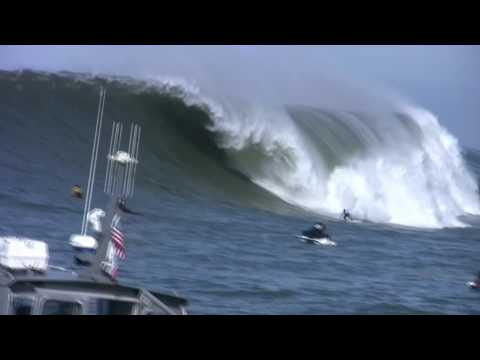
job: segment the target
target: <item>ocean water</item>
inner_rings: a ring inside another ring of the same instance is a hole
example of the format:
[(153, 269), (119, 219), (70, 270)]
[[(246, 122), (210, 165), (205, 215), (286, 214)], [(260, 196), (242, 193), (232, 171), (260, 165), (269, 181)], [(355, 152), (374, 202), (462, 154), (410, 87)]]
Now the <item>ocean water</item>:
[[(100, 84), (108, 90), (93, 207), (104, 208), (107, 200), (102, 188), (112, 121), (141, 124), (143, 131), (135, 195), (127, 205), (143, 215), (126, 217), (123, 224), (128, 256), (120, 271), (121, 281), (154, 289), (169, 289), (188, 299), (190, 314), (480, 314), (480, 294), (465, 287), (480, 269), (480, 202), (479, 198), (480, 152), (462, 148), (429, 111), (408, 104), (389, 113), (362, 112), (289, 105), (277, 108), (226, 98), (214, 98), (180, 83), (59, 73), (20, 72), (0, 72), (0, 236), (21, 236), (48, 242), (52, 263), (65, 267), (72, 263), (72, 251), (67, 240), (72, 233), (80, 233), (84, 203), (70, 196), (70, 188), (77, 183), (86, 190)], [(324, 221), (337, 247), (307, 246), (294, 237), (317, 221)], [(362, 223), (343, 223), (338, 216), (345, 207)], [(128, 145), (128, 136), (124, 136), (123, 148)]]

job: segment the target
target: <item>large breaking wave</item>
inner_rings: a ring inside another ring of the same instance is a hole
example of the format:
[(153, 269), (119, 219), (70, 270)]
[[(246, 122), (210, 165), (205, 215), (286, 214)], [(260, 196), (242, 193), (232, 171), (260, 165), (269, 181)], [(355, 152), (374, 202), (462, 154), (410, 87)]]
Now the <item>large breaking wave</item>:
[[(39, 131), (59, 134), (57, 141), (63, 149), (74, 148), (71, 158), (88, 154), (88, 139), (94, 119), (96, 95), (100, 83), (106, 84), (110, 94), (105, 115), (111, 119), (141, 122), (146, 132), (144, 160), (148, 163), (144, 170), (150, 180), (162, 176), (163, 188), (173, 189), (183, 184), (198, 193), (214, 191), (229, 199), (249, 198), (249, 204), (256, 204), (267, 192), (287, 203), (316, 213), (336, 216), (346, 207), (354, 216), (371, 221), (422, 227), (464, 226), (457, 218), (465, 214), (480, 214), (480, 206), (477, 181), (466, 166), (458, 143), (429, 111), (407, 104), (399, 106), (390, 112), (343, 111), (299, 105), (275, 106), (225, 97), (206, 96), (198, 87), (181, 80), (159, 79), (145, 81), (121, 78), (93, 77), (76, 74), (55, 74), (24, 72), (2, 72), (0, 76), (0, 118), (2, 127), (11, 129), (25, 122)], [(270, 202), (270, 210), (274, 211), (279, 202)], [(72, 127), (78, 130), (78, 136), (73, 136)]]

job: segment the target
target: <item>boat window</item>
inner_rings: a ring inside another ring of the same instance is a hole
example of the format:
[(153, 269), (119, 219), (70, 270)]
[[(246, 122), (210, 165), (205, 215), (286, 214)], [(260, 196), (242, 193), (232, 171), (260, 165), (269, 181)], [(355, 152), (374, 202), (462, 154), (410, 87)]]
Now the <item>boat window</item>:
[(129, 315), (132, 313), (133, 307), (135, 304), (131, 302), (122, 301), (106, 299), (96, 299), (96, 307), (95, 314), (100, 315)]
[(78, 303), (66, 301), (58, 300), (48, 300), (44, 302), (43, 308), (42, 315), (81, 315), (82, 311), (81, 305)]
[(33, 299), (29, 298), (15, 296), (12, 300), (12, 305), (11, 314), (16, 315), (31, 315), (32, 311), (33, 303)]

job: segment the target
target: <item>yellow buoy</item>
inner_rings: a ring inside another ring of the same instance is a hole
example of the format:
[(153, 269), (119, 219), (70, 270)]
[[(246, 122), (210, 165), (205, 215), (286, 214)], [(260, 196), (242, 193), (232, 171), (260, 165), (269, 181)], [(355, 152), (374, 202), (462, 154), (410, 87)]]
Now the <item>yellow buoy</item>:
[(83, 198), (83, 194), (81, 188), (77, 185), (75, 185), (72, 189), (72, 196), (77, 198), (81, 199)]

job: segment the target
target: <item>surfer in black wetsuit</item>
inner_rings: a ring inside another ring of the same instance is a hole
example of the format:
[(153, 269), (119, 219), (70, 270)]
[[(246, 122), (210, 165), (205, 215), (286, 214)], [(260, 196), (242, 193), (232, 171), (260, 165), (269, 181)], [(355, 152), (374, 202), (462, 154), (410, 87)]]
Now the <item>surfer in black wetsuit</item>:
[(140, 213), (136, 212), (135, 212), (131, 210), (126, 207), (126, 199), (124, 198), (120, 198), (118, 202), (118, 207), (122, 212), (135, 215), (140, 215)]
[(353, 221), (353, 220), (349, 212), (345, 209), (344, 208), (342, 215), (345, 222), (348, 221)]
[(321, 223), (317, 223), (309, 230), (302, 232), (302, 235), (311, 239), (321, 239), (325, 238), (330, 239), (330, 235), (326, 232), (326, 227), (325, 225)]

